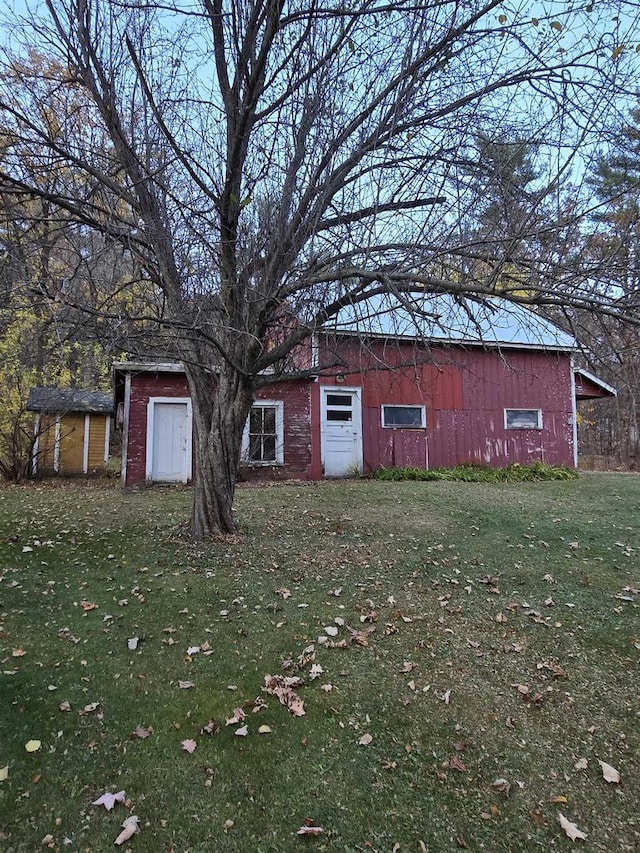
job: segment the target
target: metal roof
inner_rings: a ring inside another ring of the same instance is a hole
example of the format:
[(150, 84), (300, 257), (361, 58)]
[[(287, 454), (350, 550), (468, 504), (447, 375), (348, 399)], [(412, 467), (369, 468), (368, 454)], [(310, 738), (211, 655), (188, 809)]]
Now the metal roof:
[(28, 411), (55, 413), (96, 413), (113, 414), (113, 398), (111, 394), (99, 391), (90, 391), (74, 389), (61, 389), (49, 387), (35, 387), (30, 390), (27, 405)]
[(578, 346), (575, 339), (527, 307), (498, 298), (488, 298), (478, 302), (468, 299), (456, 299), (449, 295), (426, 295), (421, 292), (398, 296), (390, 294), (373, 296), (363, 302), (345, 307), (323, 327), (325, 331), (341, 334), (363, 335), (369, 337), (395, 338), (470, 345), (497, 346), (553, 350), (573, 350)]

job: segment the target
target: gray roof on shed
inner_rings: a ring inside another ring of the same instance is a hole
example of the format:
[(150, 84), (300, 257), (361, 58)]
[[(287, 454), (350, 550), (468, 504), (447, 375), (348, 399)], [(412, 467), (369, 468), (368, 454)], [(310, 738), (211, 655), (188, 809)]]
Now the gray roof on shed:
[(409, 339), (433, 342), (555, 350), (574, 350), (577, 346), (576, 340), (529, 308), (498, 298), (488, 298), (478, 302), (468, 299), (455, 300), (451, 295), (426, 295), (422, 293), (411, 293), (400, 297), (389, 294), (374, 296), (358, 304), (345, 307), (323, 327), (325, 331), (341, 334), (356, 334), (374, 337)]
[(112, 395), (108, 393), (99, 391), (90, 391), (74, 389), (62, 389), (47, 387), (35, 387), (30, 390), (27, 405), (28, 411), (52, 413), (93, 413), (112, 414), (114, 408)]

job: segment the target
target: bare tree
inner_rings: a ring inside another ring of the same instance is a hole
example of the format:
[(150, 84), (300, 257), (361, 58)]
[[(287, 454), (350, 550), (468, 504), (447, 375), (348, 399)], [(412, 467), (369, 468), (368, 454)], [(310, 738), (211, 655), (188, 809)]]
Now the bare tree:
[[(582, 144), (589, 143), (622, 92), (632, 58), (624, 10), (629, 5), (628, 29), (634, 25), (633, 3), (601, 3), (597, 22), (571, 4), (551, 3), (543, 18), (497, 0), (358, 0), (348, 6), (311, 0), (190, 0), (140, 3), (135, 0), (45, 0), (43, 14), (20, 21), (12, 39), (25, 42), (6, 63), (1, 93), (3, 165), (0, 177), (7, 192), (41, 195), (22, 167), (26, 156), (39, 158), (56, 179), (46, 198), (69, 215), (126, 246), (165, 301), (163, 320), (185, 365), (193, 403), (196, 467), (192, 527), (195, 537), (234, 530), (232, 507), (243, 428), (258, 386), (277, 377), (289, 354), (343, 307), (374, 294), (415, 288), (483, 298), (495, 291), (516, 301), (580, 306), (617, 314), (624, 307), (609, 295), (581, 288), (577, 277), (563, 290), (558, 265), (530, 258), (530, 282), (510, 289), (499, 273), (509, 240), (493, 242), (494, 275), (486, 275), (487, 251), (482, 247), (483, 277), (469, 273), (477, 248), (458, 227), (474, 208), (482, 182), (462, 181), (479, 132), (487, 139), (509, 133), (534, 142), (546, 155), (546, 178), (538, 178), (538, 198), (548, 197)], [(81, 193), (68, 177), (79, 170), (88, 178)], [(35, 45), (48, 62), (33, 62)]]

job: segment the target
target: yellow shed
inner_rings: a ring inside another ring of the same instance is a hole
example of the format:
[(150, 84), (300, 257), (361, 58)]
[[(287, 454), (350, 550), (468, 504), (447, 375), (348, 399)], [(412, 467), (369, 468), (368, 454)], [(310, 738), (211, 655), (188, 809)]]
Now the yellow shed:
[(105, 392), (38, 387), (30, 390), (27, 409), (36, 413), (32, 467), (33, 476), (50, 474), (75, 475), (98, 473), (105, 470), (108, 458), (111, 421), (113, 410), (113, 397)]

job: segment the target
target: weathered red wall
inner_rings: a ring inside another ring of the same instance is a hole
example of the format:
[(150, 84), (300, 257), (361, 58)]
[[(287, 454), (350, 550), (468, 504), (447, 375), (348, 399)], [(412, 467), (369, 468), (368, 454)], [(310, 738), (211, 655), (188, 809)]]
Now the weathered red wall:
[[(284, 402), (284, 466), (244, 466), (241, 473), (242, 479), (309, 479), (311, 475), (311, 395), (309, 382), (290, 382), (276, 384), (260, 389), (256, 395), (258, 399), (280, 400)], [(126, 486), (133, 486), (144, 482), (146, 474), (146, 457), (147, 407), (150, 397), (189, 397), (189, 392), (186, 377), (179, 373), (156, 373), (142, 372), (132, 375), (127, 454), (127, 467)]]
[[(429, 350), (398, 342), (373, 342), (365, 349), (354, 339), (331, 345), (331, 351), (344, 359), (345, 364), (360, 365), (363, 372), (344, 372), (344, 385), (362, 387), (363, 409), (363, 451), (365, 471), (382, 466), (441, 467), (468, 461), (475, 461), (500, 466), (516, 462), (523, 464), (535, 461), (574, 466), (573, 446), (571, 360), (569, 354), (518, 350), (494, 350), (433, 347)], [(425, 404), (427, 416), (427, 429), (386, 429), (381, 426), (381, 404)], [(504, 408), (542, 409), (543, 430), (507, 430), (504, 426)], [(381, 369), (381, 364), (398, 365), (394, 370)], [(336, 384), (333, 378), (323, 378), (321, 384)]]
[[(434, 347), (429, 351), (408, 344), (377, 341), (364, 350), (355, 339), (341, 342), (334, 350), (347, 363), (362, 369), (342, 374), (344, 385), (362, 387), (363, 457), (366, 472), (379, 467), (441, 467), (471, 460), (496, 465), (542, 461), (553, 464), (574, 465), (573, 443), (571, 362), (569, 354), (516, 350), (493, 350)], [(244, 467), (241, 476), (246, 479), (322, 479), (319, 386), (336, 384), (335, 378), (325, 377), (315, 381), (277, 383), (260, 389), (257, 398), (284, 401), (284, 466)], [(183, 374), (142, 373), (133, 375), (129, 425), (127, 486), (145, 481), (147, 403), (150, 396), (188, 397), (187, 383)], [(381, 427), (381, 405), (386, 404), (425, 404), (427, 416), (427, 429), (386, 429)], [(543, 430), (505, 430), (504, 408), (543, 409)], [(393, 370), (381, 369), (382, 363), (394, 366)]]
[(311, 383), (306, 381), (276, 383), (260, 389), (256, 394), (256, 398), (284, 402), (284, 465), (270, 466), (242, 466), (241, 475), (246, 480), (275, 479), (311, 479), (312, 456), (311, 449)]
[(147, 405), (150, 397), (190, 397), (185, 375), (178, 373), (156, 373), (142, 372), (132, 375), (127, 448), (127, 462), (126, 485), (130, 486), (145, 482), (146, 468)]

